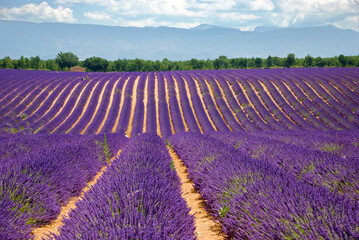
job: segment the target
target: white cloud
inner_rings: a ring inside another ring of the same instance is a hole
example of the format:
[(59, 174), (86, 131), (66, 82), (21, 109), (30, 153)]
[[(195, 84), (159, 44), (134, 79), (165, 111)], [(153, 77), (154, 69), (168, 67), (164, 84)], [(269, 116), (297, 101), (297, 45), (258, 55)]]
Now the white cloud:
[(241, 0), (237, 2), (241, 8), (242, 4), (244, 9), (245, 8), (246, 10), (257, 11), (272, 11), (274, 8), (275, 7), (272, 1), (270, 0), (255, 0), (249, 1), (245, 0)]
[(73, 16), (73, 11), (69, 8), (65, 8), (61, 6), (56, 8), (52, 8), (47, 2), (43, 2), (37, 5), (30, 3), (31, 4), (26, 4), (20, 7), (6, 8), (0, 8), (0, 17), (10, 20), (23, 20), (39, 22), (45, 21), (58, 22), (64, 22), (71, 23), (77, 21)]
[(242, 27), (238, 27), (238, 29), (240, 29), (242, 31), (255, 31), (253, 30), (257, 27), (255, 26), (244, 26)]
[(254, 20), (259, 19), (262, 17), (252, 14), (245, 14), (233, 12), (229, 12), (231, 13), (219, 13), (217, 14), (219, 18), (227, 20), (237, 21), (241, 21)]
[[(288, 27), (292, 25), (297, 25), (299, 26), (305, 22), (313, 24), (315, 21), (315, 25), (321, 24), (325, 24), (329, 22), (333, 22), (333, 19), (337, 19), (345, 15), (347, 16), (359, 12), (359, 0), (305, 0), (301, 1), (295, 0), (280, 0), (276, 3), (277, 5), (276, 11), (271, 13), (269, 18), (272, 23), (277, 26), (284, 27)], [(339, 22), (336, 24), (346, 24), (343, 22), (350, 22), (350, 18), (340, 23)]]
[(99, 13), (101, 12), (85, 12), (84, 15), (85, 17), (96, 20), (110, 20), (111, 18), (112, 17), (108, 14), (103, 12)]
[(157, 27), (164, 26), (180, 28), (184, 28), (189, 29), (187, 28), (192, 28), (201, 24), (200, 22), (177, 22), (163, 21), (159, 21), (154, 18), (150, 18), (135, 20), (128, 20), (120, 18), (119, 18), (115, 20), (115, 24), (122, 26), (131, 27)]
[(229, 10), (233, 9), (236, 5), (236, 1), (234, 0), (215, 0), (197, 1), (194, 0), (189, 3), (189, 6), (194, 9), (200, 10), (208, 12), (212, 11)]
[(359, 15), (355, 16), (349, 16), (342, 20), (334, 22), (333, 25), (339, 28), (346, 29), (351, 29), (356, 31), (359, 32)]
[(297, 24), (299, 22), (303, 21), (305, 18), (305, 14), (301, 13), (298, 13), (294, 18), (292, 21), (293, 24)]
[(81, 4), (96, 5), (104, 7), (109, 11), (114, 12), (130, 15), (154, 14), (159, 15), (172, 15), (176, 16), (180, 15), (187, 16), (193, 16), (193, 12), (186, 10), (190, 7), (187, 0), (57, 0), (56, 3), (64, 5)]
[(100, 5), (102, 6), (107, 4), (111, 1), (105, 0), (74, 0), (56, 0), (55, 3), (60, 4), (68, 4), (70, 5), (75, 4), (79, 4), (96, 5)]
[(282, 9), (283, 12), (291, 13), (296, 12), (300, 12), (309, 14), (310, 13), (322, 13), (324, 12), (329, 13), (350, 12), (358, 10), (358, 6), (359, 2), (358, 0), (304, 0), (300, 1), (296, 0), (279, 0), (277, 3), (278, 7)]

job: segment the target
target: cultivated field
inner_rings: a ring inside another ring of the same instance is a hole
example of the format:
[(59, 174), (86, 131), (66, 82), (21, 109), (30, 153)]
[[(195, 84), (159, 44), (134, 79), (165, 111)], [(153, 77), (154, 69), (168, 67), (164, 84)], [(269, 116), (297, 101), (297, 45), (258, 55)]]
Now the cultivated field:
[(322, 69), (220, 70), (118, 73), (82, 73), (12, 70), (0, 70), (0, 239), (52, 238), (57, 239), (273, 239), (359, 239), (359, 68), (332, 68)]

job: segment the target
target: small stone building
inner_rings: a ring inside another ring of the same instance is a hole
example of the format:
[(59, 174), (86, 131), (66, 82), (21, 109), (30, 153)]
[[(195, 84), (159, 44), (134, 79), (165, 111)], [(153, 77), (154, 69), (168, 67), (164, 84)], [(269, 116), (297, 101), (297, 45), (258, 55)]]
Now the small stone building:
[(85, 72), (85, 68), (79, 66), (75, 66), (70, 68), (70, 72)]

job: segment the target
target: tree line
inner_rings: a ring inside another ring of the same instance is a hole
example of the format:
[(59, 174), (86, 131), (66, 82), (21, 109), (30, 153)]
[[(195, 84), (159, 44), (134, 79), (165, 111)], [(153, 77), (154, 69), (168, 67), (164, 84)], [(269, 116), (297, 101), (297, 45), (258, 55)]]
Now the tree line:
[(99, 57), (91, 57), (81, 61), (76, 55), (71, 52), (64, 53), (60, 52), (55, 59), (42, 60), (39, 56), (29, 58), (22, 56), (18, 59), (13, 59), (6, 57), (0, 60), (0, 68), (15, 69), (49, 70), (54, 71), (67, 71), (74, 66), (83, 66), (87, 71), (100, 72), (107, 72), (124, 71), (128, 72), (143, 71), (161, 71), (184, 70), (198, 70), (221, 69), (244, 69), (275, 68), (310, 67), (359, 67), (359, 56), (345, 56), (342, 54), (338, 56), (325, 58), (319, 57), (313, 57), (308, 55), (303, 58), (296, 58), (292, 52), (285, 57), (269, 56), (265, 58), (254, 57), (250, 58), (228, 58), (225, 56), (220, 56), (213, 60), (199, 60), (194, 58), (186, 61), (171, 61), (165, 58), (161, 61), (157, 60), (156, 61), (139, 59), (119, 59), (112, 61)]

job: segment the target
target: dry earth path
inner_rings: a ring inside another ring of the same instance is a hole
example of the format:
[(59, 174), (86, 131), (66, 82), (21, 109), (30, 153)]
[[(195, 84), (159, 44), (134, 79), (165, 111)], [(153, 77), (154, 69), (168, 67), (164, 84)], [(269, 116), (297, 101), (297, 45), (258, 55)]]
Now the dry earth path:
[(111, 132), (113, 133), (116, 132), (118, 125), (121, 114), (122, 109), (124, 101), (125, 95), (125, 91), (130, 78), (131, 77), (128, 77), (125, 82), (122, 88), (121, 95), (120, 103), (119, 108), (118, 114), (116, 118), (115, 123), (113, 127)]
[(135, 81), (134, 84), (132, 94), (131, 105), (131, 109), (129, 121), (128, 127), (126, 132), (126, 136), (131, 137), (133, 120), (135, 111), (136, 104), (137, 98), (137, 89), (140, 76), (138, 76)]
[[(54, 235), (58, 235), (60, 234), (59, 230), (60, 228), (63, 224), (63, 219), (68, 218), (69, 214), (76, 208), (76, 203), (82, 200), (86, 192), (88, 192), (97, 182), (101, 177), (108, 167), (107, 164), (100, 169), (100, 170), (87, 185), (82, 191), (79, 196), (71, 198), (67, 204), (62, 207), (59, 215), (57, 219), (53, 221), (49, 224), (35, 229), (31, 232), (35, 240), (48, 239), (52, 239), (47, 236), (54, 234)], [(109, 165), (120, 155), (121, 151), (122, 150), (119, 150), (116, 155), (117, 156), (112, 157), (109, 162)]]
[(190, 209), (190, 214), (193, 214), (195, 218), (195, 231), (196, 235), (199, 240), (220, 240), (225, 239), (225, 234), (221, 231), (221, 227), (219, 223), (213, 220), (212, 216), (204, 209), (204, 202), (199, 193), (195, 190), (193, 186), (193, 182), (189, 179), (187, 171), (187, 167), (185, 167), (183, 163), (173, 150), (169, 148), (169, 152), (175, 166), (175, 169), (179, 177), (181, 182), (182, 196), (185, 200), (187, 204)]

